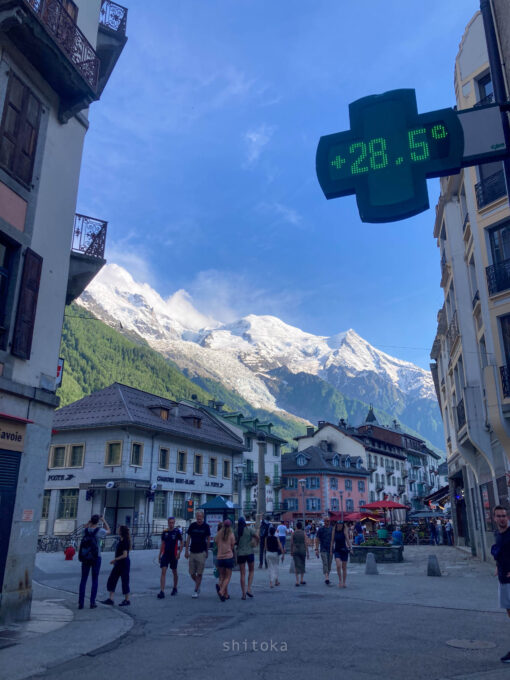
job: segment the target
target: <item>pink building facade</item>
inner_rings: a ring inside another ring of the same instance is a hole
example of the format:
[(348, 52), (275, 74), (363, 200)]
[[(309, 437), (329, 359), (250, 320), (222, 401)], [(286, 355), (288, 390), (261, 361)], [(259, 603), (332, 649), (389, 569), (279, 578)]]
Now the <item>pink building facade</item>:
[(338, 453), (319, 446), (311, 446), (303, 450), (284, 455), (282, 459), (282, 474), (285, 485), (282, 491), (282, 498), (284, 509), (283, 520), (295, 523), (304, 516), (306, 520), (319, 520), (330, 511), (338, 512), (343, 510), (345, 514), (359, 511), (360, 507), (369, 502), (369, 483), (370, 473), (363, 465), (363, 459), (359, 456), (352, 456)]

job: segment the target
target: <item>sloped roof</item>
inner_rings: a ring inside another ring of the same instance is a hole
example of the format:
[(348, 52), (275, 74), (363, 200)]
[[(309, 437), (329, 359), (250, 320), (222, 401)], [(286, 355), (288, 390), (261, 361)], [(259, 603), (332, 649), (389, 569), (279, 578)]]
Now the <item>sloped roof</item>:
[[(288, 474), (296, 472), (302, 473), (309, 472), (324, 472), (342, 474), (369, 475), (369, 472), (363, 466), (357, 469), (356, 464), (359, 460), (364, 461), (360, 456), (351, 456), (334, 452), (326, 452), (322, 448), (315, 446), (310, 446), (303, 450), (282, 455), (282, 475)], [(306, 465), (298, 465), (296, 461), (298, 456), (304, 456), (307, 460)], [(333, 464), (333, 460), (337, 455), (340, 459), (338, 467)], [(351, 461), (351, 466), (347, 467), (346, 462), (349, 457)]]
[[(241, 438), (227, 428), (220, 425), (217, 420), (201, 409), (191, 407), (186, 403), (179, 403), (118, 383), (113, 384), (56, 411), (54, 417), (53, 428), (57, 430), (69, 430), (121, 426), (135, 426), (172, 435), (214, 444), (240, 451), (244, 451), (244, 444)], [(170, 409), (168, 420), (165, 420), (154, 410), (158, 408)], [(200, 419), (200, 429), (194, 425), (193, 418)], [(178, 415), (171, 411), (178, 406)]]

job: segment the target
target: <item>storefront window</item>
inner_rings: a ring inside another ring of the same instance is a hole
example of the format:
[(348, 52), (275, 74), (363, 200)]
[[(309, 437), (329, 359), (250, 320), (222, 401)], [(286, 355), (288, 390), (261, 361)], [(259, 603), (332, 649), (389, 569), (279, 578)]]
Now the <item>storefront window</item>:
[(184, 503), (185, 499), (184, 496), (184, 492), (174, 492), (173, 501), (173, 513), (174, 517), (179, 518), (184, 518)]
[(78, 499), (78, 489), (65, 489), (60, 491), (59, 505), (58, 508), (57, 519), (76, 519), (77, 515)]
[(42, 511), (41, 515), (41, 519), (48, 519), (49, 515), (49, 508), (51, 496), (51, 492), (50, 490), (46, 490), (44, 491), (43, 500)]
[(154, 494), (154, 504), (153, 517), (159, 519), (166, 518), (166, 507), (167, 493), (164, 491), (156, 491)]

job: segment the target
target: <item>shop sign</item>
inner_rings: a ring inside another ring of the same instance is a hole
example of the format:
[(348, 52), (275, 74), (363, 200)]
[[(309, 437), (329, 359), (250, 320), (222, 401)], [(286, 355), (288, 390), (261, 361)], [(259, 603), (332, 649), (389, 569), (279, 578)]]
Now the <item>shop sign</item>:
[(206, 481), (205, 484), (206, 487), (210, 487), (221, 488), (224, 486), (224, 483), (217, 482), (211, 481)]
[(48, 476), (48, 481), (68, 481), (74, 478), (76, 476), (73, 474), (51, 474), (49, 475)]
[(157, 476), (157, 482), (178, 483), (190, 485), (194, 485), (195, 484), (195, 480), (186, 479), (180, 478), (176, 478), (168, 476)]
[(0, 419), (0, 449), (22, 452), (24, 448), (24, 442), (26, 430), (26, 426), (24, 423), (20, 423), (8, 420)]

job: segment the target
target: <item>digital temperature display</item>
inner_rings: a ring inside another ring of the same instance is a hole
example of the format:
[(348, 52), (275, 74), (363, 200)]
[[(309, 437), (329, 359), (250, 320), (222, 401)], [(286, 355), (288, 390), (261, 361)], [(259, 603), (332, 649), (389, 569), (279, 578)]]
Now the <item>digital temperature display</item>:
[(385, 222), (406, 218), (429, 208), (426, 178), (452, 173), (452, 168), (461, 168), (464, 145), (463, 129), (453, 109), (444, 109), (418, 115), (415, 90), (394, 90), (381, 95), (366, 97), (349, 104), (350, 130), (321, 137), (317, 150), (316, 165), (318, 179), (326, 197), (330, 199), (355, 193), (361, 218), (368, 222)]

